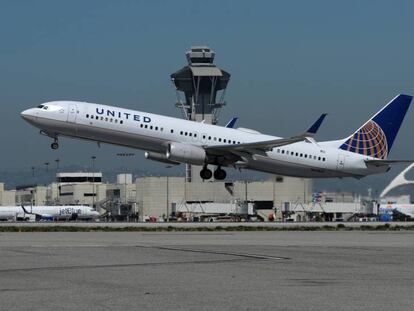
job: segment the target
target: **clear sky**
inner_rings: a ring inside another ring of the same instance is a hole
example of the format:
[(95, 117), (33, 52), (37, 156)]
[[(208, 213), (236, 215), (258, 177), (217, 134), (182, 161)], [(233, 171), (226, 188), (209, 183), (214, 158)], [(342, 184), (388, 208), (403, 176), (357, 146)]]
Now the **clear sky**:
[[(97, 154), (97, 166), (112, 168), (118, 165), (114, 155), (126, 149), (104, 146), (100, 149), (92, 143), (62, 139), (59, 151), (49, 150), (50, 139), (42, 136), (19, 117), (20, 111), (46, 101), (64, 99), (89, 101), (180, 117), (179, 111), (174, 107), (175, 93), (168, 75), (186, 64), (184, 52), (192, 45), (208, 45), (216, 51), (216, 64), (232, 74), (226, 97), (228, 105), (221, 113), (222, 124), (235, 114), (240, 117), (239, 125), (282, 136), (289, 136), (302, 132), (322, 111), (329, 114), (318, 135), (317, 140), (341, 138), (348, 135), (398, 93), (414, 94), (413, 60), (414, 56), (414, 38), (413, 23), (414, 1), (148, 1), (102, 0), (76, 1), (41, 0), (33, 1), (0, 0), (0, 144), (0, 170), (4, 170), (41, 165), (58, 157), (62, 159), (62, 165), (89, 165), (91, 154)], [(414, 158), (412, 135), (414, 131), (414, 109), (410, 109), (391, 153), (391, 158)], [(161, 168), (158, 164), (145, 161), (142, 152), (136, 152), (136, 157), (131, 165), (149, 170)]]

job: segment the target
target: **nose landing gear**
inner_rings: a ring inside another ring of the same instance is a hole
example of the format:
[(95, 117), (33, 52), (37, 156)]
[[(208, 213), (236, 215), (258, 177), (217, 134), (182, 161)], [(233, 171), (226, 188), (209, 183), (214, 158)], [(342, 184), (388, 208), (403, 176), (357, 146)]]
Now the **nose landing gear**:
[(56, 150), (59, 148), (58, 140), (59, 139), (55, 138), (53, 143), (51, 145), (51, 149)]

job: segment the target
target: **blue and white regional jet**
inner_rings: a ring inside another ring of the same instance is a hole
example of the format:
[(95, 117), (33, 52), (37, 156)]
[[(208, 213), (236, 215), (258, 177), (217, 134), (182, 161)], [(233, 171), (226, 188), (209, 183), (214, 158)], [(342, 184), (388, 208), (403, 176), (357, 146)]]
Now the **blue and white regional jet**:
[(250, 129), (218, 126), (121, 108), (91, 103), (72, 101), (56, 101), (48, 102), (22, 112), (22, 118), (39, 129), (41, 133), (53, 138), (52, 149), (58, 149), (58, 137), (63, 136), (141, 149), (146, 151), (145, 155), (147, 159), (173, 164), (185, 163), (203, 166), (199, 176), (204, 179), (209, 179), (214, 175), (207, 165), (215, 165), (214, 178), (221, 181), (227, 177), (223, 167), (242, 168), (289, 176), (310, 178), (343, 177), (352, 177), (359, 178), (369, 175), (387, 172), (392, 164), (413, 161), (387, 160), (401, 124), (412, 100), (411, 96), (401, 94), (397, 96), (351, 135), (345, 138), (332, 141), (316, 142), (313, 137), (322, 120), (318, 120), (308, 131), (303, 134), (287, 138), (266, 135)]

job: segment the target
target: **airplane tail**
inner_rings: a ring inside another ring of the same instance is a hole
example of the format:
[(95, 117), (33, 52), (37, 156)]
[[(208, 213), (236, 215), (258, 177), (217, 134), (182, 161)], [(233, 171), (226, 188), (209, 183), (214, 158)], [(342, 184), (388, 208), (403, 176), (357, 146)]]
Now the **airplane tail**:
[(349, 137), (343, 140), (341, 145), (339, 147), (340, 149), (381, 159), (386, 159), (392, 147), (393, 143), (412, 100), (412, 96), (399, 94)]

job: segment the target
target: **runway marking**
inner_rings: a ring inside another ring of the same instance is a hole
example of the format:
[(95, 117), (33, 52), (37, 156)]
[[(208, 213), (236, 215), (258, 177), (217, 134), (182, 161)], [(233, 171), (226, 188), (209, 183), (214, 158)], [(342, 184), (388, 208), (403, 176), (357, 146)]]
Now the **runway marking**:
[(192, 264), (212, 264), (233, 262), (237, 262), (250, 261), (245, 258), (243, 259), (232, 259), (210, 260), (182, 261), (163, 262), (155, 263), (154, 262), (148, 263), (142, 263), (120, 264), (94, 265), (89, 265), (81, 266), (83, 265), (71, 266), (61, 266), (43, 267), (25, 268), (3, 269), (0, 270), (0, 273), (12, 273), (21, 272), (44, 271), (61, 271), (68, 270), (91, 269), (98, 269), (117, 268), (134, 267), (157, 266), (179, 265)]
[(160, 246), (158, 247), (151, 247), (163, 250), (169, 250), (186, 252), (203, 253), (209, 254), (224, 255), (240, 257), (258, 259), (265, 260), (263, 259), (278, 260), (288, 260), (292, 259), (288, 257), (273, 256), (258, 254), (254, 254), (236, 253), (232, 252), (214, 251), (210, 250), (194, 249), (185, 248), (167, 247)]

